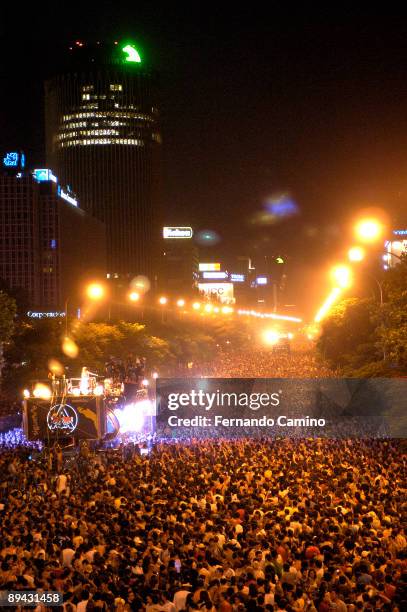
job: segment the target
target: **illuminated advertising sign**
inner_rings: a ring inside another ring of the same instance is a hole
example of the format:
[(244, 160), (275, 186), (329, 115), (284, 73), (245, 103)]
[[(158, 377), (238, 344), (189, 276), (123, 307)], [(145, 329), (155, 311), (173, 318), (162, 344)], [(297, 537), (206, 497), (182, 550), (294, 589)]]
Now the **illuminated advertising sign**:
[(126, 57), (124, 58), (126, 62), (135, 63), (141, 63), (141, 58), (138, 52), (134, 46), (133, 44), (128, 44), (122, 48), (122, 50)]
[(214, 299), (218, 299), (221, 303), (226, 304), (230, 304), (234, 303), (233, 283), (198, 283), (198, 289), (207, 296)]
[(72, 205), (76, 207), (78, 207), (78, 201), (72, 196), (68, 193), (63, 190), (59, 185), (58, 188), (58, 195), (63, 199)]
[(61, 311), (42, 312), (38, 311), (27, 311), (27, 316), (31, 318), (41, 319), (46, 318), (54, 318), (65, 317), (65, 312)]
[(4, 168), (18, 168), (23, 169), (25, 166), (25, 157), (24, 153), (17, 151), (12, 152), (7, 152), (2, 161)]
[(220, 271), (221, 265), (220, 263), (199, 263), (199, 272), (216, 271)]
[(237, 274), (233, 273), (229, 276), (231, 282), (245, 282), (245, 275), (243, 274)]
[(266, 277), (260, 276), (262, 277), (257, 277), (256, 282), (257, 285), (267, 285), (268, 282), (267, 277)]
[(208, 271), (202, 273), (202, 277), (205, 279), (225, 279), (229, 276), (226, 272), (216, 271)]
[(43, 182), (52, 181), (56, 183), (57, 183), (57, 178), (52, 172), (50, 169), (34, 169), (33, 174), (34, 178), (39, 182)]
[(193, 231), (191, 227), (163, 227), (163, 239), (191, 239), (193, 235)]
[(407, 235), (407, 229), (400, 229), (396, 230), (393, 230), (393, 234), (396, 235)]

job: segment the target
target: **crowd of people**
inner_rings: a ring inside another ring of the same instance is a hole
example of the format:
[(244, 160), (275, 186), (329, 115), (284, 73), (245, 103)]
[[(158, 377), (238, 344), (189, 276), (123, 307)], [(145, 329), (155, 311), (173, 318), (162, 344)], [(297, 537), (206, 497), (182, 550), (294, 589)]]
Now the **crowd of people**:
[(130, 355), (126, 360), (125, 360), (112, 356), (111, 355), (105, 365), (105, 376), (115, 382), (139, 384), (146, 375), (146, 358)]
[(254, 350), (229, 348), (231, 349), (221, 350), (213, 361), (207, 363), (193, 364), (188, 375), (197, 376), (242, 378), (246, 377), (263, 378), (322, 378), (335, 376), (334, 372), (318, 360), (314, 353), (300, 352), (293, 352), (287, 353), (274, 351), (270, 349), (262, 350)]
[[(372, 612), (376, 610), (400, 612), (406, 608), (407, 545), (405, 534), (406, 488), (406, 458), (401, 440), (342, 440), (294, 438), (161, 440), (141, 453), (137, 443), (93, 450), (67, 460), (61, 449), (51, 454), (38, 442), (27, 442), (19, 428), (0, 434), (0, 590), (60, 591), (64, 597), (63, 612), (117, 611), (122, 612), (241, 612), (248, 611), (309, 612)], [(321, 378), (336, 376), (308, 354), (229, 350), (226, 346), (212, 363), (191, 364), (187, 375), (216, 377)], [(145, 360), (132, 359), (125, 363), (111, 357), (106, 364), (106, 376), (117, 382), (138, 385), (145, 374)], [(34, 611), (43, 612), (46, 608), (40, 603)]]
[(57, 590), (64, 594), (64, 612), (104, 611), (191, 612), (199, 610), (229, 612), (274, 610), (278, 611), (347, 612), (399, 611), (406, 609), (405, 580), (407, 567), (404, 522), (406, 505), (405, 486), (406, 463), (400, 442), (389, 441), (281, 440), (200, 441), (156, 444), (148, 457), (113, 451), (91, 455), (86, 462), (64, 471), (62, 463), (53, 468), (31, 459), (23, 448), (0, 453), (0, 579), (1, 589)]

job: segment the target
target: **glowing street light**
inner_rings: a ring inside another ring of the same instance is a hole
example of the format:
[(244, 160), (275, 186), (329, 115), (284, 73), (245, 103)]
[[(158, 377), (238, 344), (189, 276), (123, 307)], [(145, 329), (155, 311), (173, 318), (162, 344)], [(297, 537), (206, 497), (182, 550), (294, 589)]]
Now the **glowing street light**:
[(136, 302), (140, 300), (140, 293), (136, 292), (137, 291), (132, 291), (128, 296), (130, 301), (132, 302)]
[(352, 284), (352, 271), (350, 267), (345, 265), (338, 265), (333, 268), (331, 272), (331, 276), (334, 282), (334, 286), (341, 289), (345, 289), (349, 288)]
[(185, 306), (185, 300), (181, 298), (179, 299), (178, 299), (176, 303), (178, 307), (182, 308), (183, 307)]
[(213, 308), (214, 307), (210, 304), (206, 304), (204, 308), (205, 312), (209, 313), (212, 312)]
[(167, 304), (168, 300), (165, 296), (161, 296), (158, 301), (160, 305), (165, 306)]
[(353, 246), (355, 247), (351, 247), (348, 251), (348, 257), (349, 261), (354, 262), (362, 262), (365, 257), (365, 249), (359, 246)]
[(197, 311), (200, 310), (201, 306), (202, 305), (198, 302), (194, 302), (192, 305), (192, 308)]
[(366, 243), (376, 242), (380, 239), (383, 233), (383, 225), (378, 219), (374, 218), (365, 218), (358, 221), (355, 226), (355, 233), (359, 240)]
[(97, 301), (102, 299), (103, 298), (105, 294), (105, 290), (103, 286), (99, 283), (92, 283), (87, 286), (86, 291), (87, 296), (92, 300), (93, 300)]

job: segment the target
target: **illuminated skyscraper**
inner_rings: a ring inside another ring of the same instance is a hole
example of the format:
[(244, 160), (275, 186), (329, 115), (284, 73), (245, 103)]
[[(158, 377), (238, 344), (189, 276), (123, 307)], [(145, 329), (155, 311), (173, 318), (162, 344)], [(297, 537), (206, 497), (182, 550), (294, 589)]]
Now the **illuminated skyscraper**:
[(45, 110), (47, 153), (47, 161), (63, 183), (74, 186), (84, 209), (106, 224), (108, 272), (111, 278), (124, 278), (139, 274), (152, 275), (160, 233), (159, 217), (157, 211), (159, 170), (158, 163), (161, 138), (158, 125), (157, 80), (155, 74), (147, 70), (135, 46), (127, 41), (110, 45), (90, 45), (77, 41), (70, 50), (70, 58), (64, 71), (45, 83)]

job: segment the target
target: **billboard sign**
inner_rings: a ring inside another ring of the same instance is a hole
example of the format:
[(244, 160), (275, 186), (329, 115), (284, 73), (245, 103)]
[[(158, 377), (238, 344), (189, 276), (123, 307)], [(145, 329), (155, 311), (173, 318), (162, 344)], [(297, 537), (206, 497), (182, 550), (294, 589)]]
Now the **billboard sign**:
[(198, 289), (208, 297), (210, 298), (219, 300), (223, 304), (230, 304), (234, 303), (233, 283), (223, 282), (216, 283), (198, 283)]
[(34, 169), (33, 174), (34, 178), (39, 182), (43, 182), (52, 181), (56, 183), (58, 182), (56, 177), (52, 172), (50, 169)]
[(199, 263), (199, 271), (201, 272), (220, 271), (221, 267), (221, 263)]
[(205, 279), (226, 279), (228, 276), (227, 272), (215, 271), (210, 271), (206, 272), (203, 272), (201, 276)]
[(163, 239), (191, 239), (193, 235), (193, 231), (191, 227), (163, 227)]
[(236, 282), (245, 282), (245, 275), (243, 274), (231, 273), (229, 278), (231, 282), (235, 283)]

